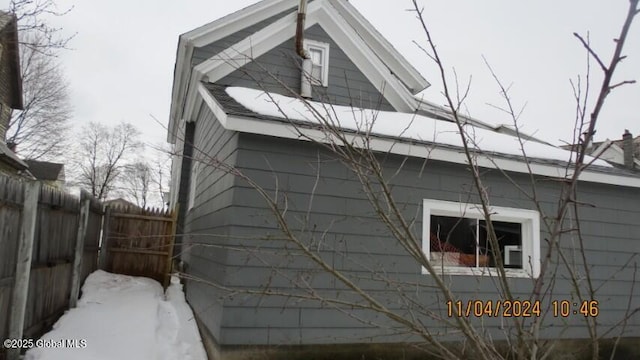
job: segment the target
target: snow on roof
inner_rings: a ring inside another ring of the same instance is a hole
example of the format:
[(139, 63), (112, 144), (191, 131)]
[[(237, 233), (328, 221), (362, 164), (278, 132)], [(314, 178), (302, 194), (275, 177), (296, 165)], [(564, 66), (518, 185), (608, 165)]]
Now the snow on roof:
[[(323, 116), (329, 123), (334, 124), (342, 129), (363, 132), (369, 131), (373, 135), (385, 136), (451, 146), (462, 147), (462, 142), (458, 127), (455, 123), (435, 119), (417, 114), (382, 111), (333, 105), (312, 101), (305, 102), (300, 99), (248, 88), (229, 87), (225, 90), (233, 99), (246, 108), (261, 115), (305, 122), (319, 125), (321, 121), (314, 111)], [(471, 148), (480, 150), (484, 152), (518, 156), (523, 157), (523, 147), (527, 157), (567, 162), (571, 159), (571, 152), (557, 147), (528, 140), (469, 125), (465, 125)], [(595, 165), (611, 167), (606, 161), (596, 160)], [(593, 159), (586, 159), (587, 163)]]

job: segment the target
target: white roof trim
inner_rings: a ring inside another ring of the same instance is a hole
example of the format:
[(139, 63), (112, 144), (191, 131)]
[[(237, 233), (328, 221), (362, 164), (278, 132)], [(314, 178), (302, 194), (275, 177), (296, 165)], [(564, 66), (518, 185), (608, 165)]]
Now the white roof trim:
[(372, 49), (375, 54), (393, 71), (410, 90), (414, 95), (429, 87), (430, 83), (402, 56), (398, 52), (375, 28), (350, 2), (341, 0), (328, 0), (341, 16), (347, 21)]
[[(281, 138), (301, 140), (311, 140), (321, 142), (327, 142), (327, 134), (319, 130), (297, 127), (291, 124), (228, 115), (215, 99), (203, 85), (199, 83), (198, 92), (224, 128), (231, 131), (264, 135)], [(467, 159), (462, 150), (403, 142), (385, 138), (371, 137), (370, 142), (371, 150), (446, 162), (468, 165)], [(479, 167), (529, 174), (529, 169), (525, 163), (518, 160), (495, 157), (491, 158), (485, 155), (479, 155), (475, 158)], [(623, 176), (590, 171), (584, 171), (580, 177), (581, 181), (631, 187), (640, 188), (640, 178)], [(538, 175), (559, 178), (565, 178), (565, 168), (561, 166), (529, 163), (533, 174)], [(355, 135), (345, 134), (349, 141), (357, 139)], [(304, 136), (299, 135), (302, 131)]]
[[(195, 47), (202, 47), (225, 37), (251, 25), (267, 19), (285, 11), (296, 7), (298, 0), (264, 0), (260, 2), (205, 25), (182, 35), (179, 40), (172, 93), (172, 98), (167, 141), (175, 143), (176, 128), (179, 121), (190, 116), (184, 98), (194, 94), (192, 87), (202, 79), (202, 73), (195, 78), (189, 64)], [(315, 0), (309, 5), (308, 14), (314, 8), (322, 8), (331, 12), (331, 16), (324, 16), (332, 23), (340, 22), (340, 29), (348, 28), (350, 42), (359, 43), (358, 49), (367, 48), (367, 56), (374, 56), (367, 61), (371, 63), (378, 62), (377, 71), (382, 71), (382, 78), (397, 92), (399, 84), (405, 92), (415, 94), (430, 85), (407, 60), (350, 4), (345, 0)], [(415, 108), (415, 99), (411, 99), (403, 94), (393, 101), (410, 104)], [(313, 22), (307, 17), (307, 28), (318, 22)], [(403, 106), (398, 106), (399, 111), (410, 111)], [(381, 87), (383, 83), (371, 81), (377, 87)], [(291, 27), (292, 37), (296, 27)], [(201, 69), (203, 74), (209, 72)], [(397, 106), (394, 102), (389, 101), (392, 105)], [(296, 18), (293, 14), (294, 24)]]
[(186, 92), (191, 71), (190, 62), (195, 47), (201, 47), (214, 42), (254, 24), (269, 18), (289, 9), (293, 9), (297, 5), (297, 0), (264, 0), (181, 35), (179, 40), (172, 92), (172, 101), (171, 105), (168, 136), (167, 141), (174, 143), (175, 139), (179, 114), (181, 110)]
[[(418, 105), (417, 101), (400, 80), (391, 74), (382, 62), (337, 12), (332, 6), (322, 6), (323, 1), (315, 1), (308, 8), (306, 27), (308, 28), (316, 24), (322, 25), (325, 30), (370, 81), (383, 94), (389, 103), (400, 111), (409, 112), (414, 111)], [(296, 21), (296, 13), (291, 13), (260, 31), (232, 46), (218, 55), (196, 66), (192, 73), (183, 118), (190, 119), (195, 107), (194, 94), (202, 78), (206, 76), (209, 82), (214, 82), (220, 79), (265, 53), (295, 35), (295, 28), (290, 25)]]
[(195, 47), (202, 47), (224, 38), (250, 26), (258, 23), (287, 10), (296, 8), (300, 0), (264, 0), (223, 17), (208, 24), (200, 27), (185, 34), (189, 38), (191, 39)]

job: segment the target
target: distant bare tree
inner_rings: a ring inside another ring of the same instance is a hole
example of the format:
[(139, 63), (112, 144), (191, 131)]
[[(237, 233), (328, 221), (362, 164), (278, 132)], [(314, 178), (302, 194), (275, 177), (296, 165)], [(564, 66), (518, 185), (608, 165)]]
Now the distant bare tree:
[(152, 164), (152, 175), (151, 180), (154, 186), (154, 190), (156, 190), (162, 205), (164, 208), (168, 202), (168, 193), (170, 185), (171, 169), (171, 162), (172, 158), (170, 149), (163, 145), (155, 149), (157, 155)]
[(124, 166), (122, 180), (122, 191), (127, 197), (135, 201), (136, 205), (140, 207), (145, 208), (148, 204), (152, 189), (151, 188), (153, 184), (153, 176), (152, 169), (147, 161), (143, 160), (140, 160)]
[(113, 127), (109, 127), (99, 123), (91, 122), (82, 129), (79, 135), (79, 142), (78, 153), (75, 160), (77, 165), (77, 183), (89, 189), (94, 196), (100, 199), (106, 199), (110, 192), (116, 188), (116, 184), (123, 172), (128, 158), (143, 146), (138, 139), (140, 134), (139, 130), (129, 123), (122, 123)]
[[(48, 159), (60, 157), (66, 147), (66, 141), (68, 129), (68, 121), (71, 116), (71, 107), (68, 88), (68, 84), (64, 78), (58, 60), (36, 49), (26, 46), (21, 46), (21, 73), (23, 85), (24, 109), (20, 111), (14, 111), (9, 123), (6, 142), (16, 144), (19, 152), (23, 157), (31, 159)], [(35, 35), (27, 34), (21, 34), (21, 39), (33, 39), (34, 43), (42, 42)]]

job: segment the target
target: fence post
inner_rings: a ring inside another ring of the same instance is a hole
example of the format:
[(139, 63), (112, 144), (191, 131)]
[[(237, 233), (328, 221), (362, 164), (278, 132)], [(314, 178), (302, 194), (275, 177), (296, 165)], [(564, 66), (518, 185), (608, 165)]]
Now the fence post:
[[(82, 260), (84, 253), (84, 246), (90, 206), (90, 199), (86, 199), (81, 202), (80, 216), (79, 220), (74, 260), (72, 273), (72, 277), (70, 297), (70, 308), (76, 307), (79, 294), (82, 269)], [(84, 193), (82, 198), (85, 198)]]
[(103, 219), (102, 236), (100, 244), (100, 254), (99, 259), (98, 268), (106, 271), (108, 246), (108, 235), (109, 225), (111, 214), (111, 207), (107, 206), (105, 210), (105, 214)]
[[(14, 286), (12, 295), (11, 312), (10, 316), (8, 337), (11, 339), (21, 339), (23, 335), (25, 317), (29, 286), (33, 247), (40, 189), (40, 182), (27, 182), (24, 191), (24, 198), (23, 209), (20, 226), (20, 236)], [(20, 355), (20, 349), (13, 348), (7, 350), (7, 360), (17, 360)]]
[(165, 290), (169, 286), (171, 278), (171, 273), (173, 269), (173, 257), (174, 253), (175, 239), (177, 224), (177, 216), (179, 208), (178, 204), (171, 213), (172, 221), (170, 227), (169, 242), (167, 258), (166, 273), (164, 284)]

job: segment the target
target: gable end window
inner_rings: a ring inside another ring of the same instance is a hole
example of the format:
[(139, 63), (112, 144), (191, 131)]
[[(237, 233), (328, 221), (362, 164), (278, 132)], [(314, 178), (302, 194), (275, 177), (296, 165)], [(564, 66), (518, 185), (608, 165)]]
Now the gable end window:
[(329, 61), (329, 51), (330, 47), (328, 43), (326, 43), (310, 40), (305, 40), (304, 46), (312, 61), (311, 80), (313, 85), (327, 87), (328, 85)]
[[(501, 257), (507, 276), (537, 278), (540, 271), (540, 228), (539, 213), (536, 211), (503, 207), (491, 207), (491, 222), (496, 233), (499, 251), (494, 251), (488, 237), (487, 226), (480, 205), (433, 200), (423, 200), (423, 238), (422, 243), (423, 251), (436, 269), (447, 275), (486, 275), (497, 276), (497, 255)], [(423, 267), (423, 273), (428, 274), (427, 270)]]

